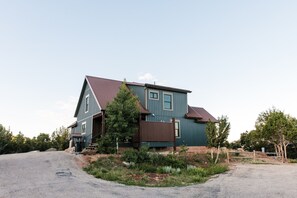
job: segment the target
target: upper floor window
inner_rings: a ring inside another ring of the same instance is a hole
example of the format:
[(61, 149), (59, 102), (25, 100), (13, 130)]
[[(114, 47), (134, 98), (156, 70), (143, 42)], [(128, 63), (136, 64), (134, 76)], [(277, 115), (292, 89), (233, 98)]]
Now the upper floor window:
[(173, 110), (173, 94), (169, 93), (164, 93), (163, 96), (163, 109), (166, 110)]
[(85, 112), (86, 114), (89, 110), (89, 95), (87, 95), (85, 99)]
[(149, 93), (149, 99), (155, 100), (159, 100), (159, 92), (158, 91), (154, 91), (150, 90)]

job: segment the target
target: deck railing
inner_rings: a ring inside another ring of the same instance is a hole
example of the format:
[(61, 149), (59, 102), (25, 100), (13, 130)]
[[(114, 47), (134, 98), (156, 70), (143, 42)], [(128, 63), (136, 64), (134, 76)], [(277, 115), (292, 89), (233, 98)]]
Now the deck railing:
[(139, 138), (140, 142), (175, 142), (175, 137), (174, 124), (170, 122), (171, 123), (159, 122), (153, 122), (141, 121), (140, 124), (139, 135), (140, 137)]

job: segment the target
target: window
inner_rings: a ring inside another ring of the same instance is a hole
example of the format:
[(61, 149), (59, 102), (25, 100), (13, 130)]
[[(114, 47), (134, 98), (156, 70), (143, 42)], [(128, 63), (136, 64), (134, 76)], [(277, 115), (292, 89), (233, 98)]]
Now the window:
[(176, 120), (175, 123), (175, 136), (179, 138), (180, 136), (180, 121)]
[(171, 104), (173, 104), (172, 100), (173, 102), (173, 95), (168, 93), (164, 93), (163, 98), (163, 109), (166, 110), (173, 110), (173, 105)]
[(89, 95), (87, 95), (85, 99), (85, 112), (86, 114), (89, 110)]
[(157, 91), (149, 91), (149, 99), (155, 100), (159, 100), (159, 92)]
[(82, 134), (86, 133), (86, 122), (83, 122), (81, 126), (81, 132)]

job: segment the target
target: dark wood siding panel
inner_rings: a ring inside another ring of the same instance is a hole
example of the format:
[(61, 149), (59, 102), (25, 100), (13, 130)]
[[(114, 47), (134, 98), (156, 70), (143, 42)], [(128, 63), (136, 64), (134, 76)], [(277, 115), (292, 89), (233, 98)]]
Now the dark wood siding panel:
[(141, 142), (170, 142), (174, 141), (174, 134), (173, 125), (172, 123), (154, 122), (147, 122), (141, 121), (140, 124), (140, 138)]

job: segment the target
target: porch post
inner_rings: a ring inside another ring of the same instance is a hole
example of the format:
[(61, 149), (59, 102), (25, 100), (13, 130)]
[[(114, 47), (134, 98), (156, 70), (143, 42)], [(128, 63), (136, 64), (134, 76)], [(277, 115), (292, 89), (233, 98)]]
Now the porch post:
[(138, 134), (139, 138), (138, 136), (139, 145), (138, 143), (138, 150), (140, 148), (141, 142), (141, 129), (142, 131), (141, 126), (141, 121), (142, 123), (141, 118), (141, 114), (139, 117), (139, 125)]
[(175, 128), (175, 118), (172, 118), (173, 130), (173, 148), (175, 152), (176, 150), (176, 141)]
[(105, 134), (105, 111), (102, 111), (102, 136), (106, 135)]

